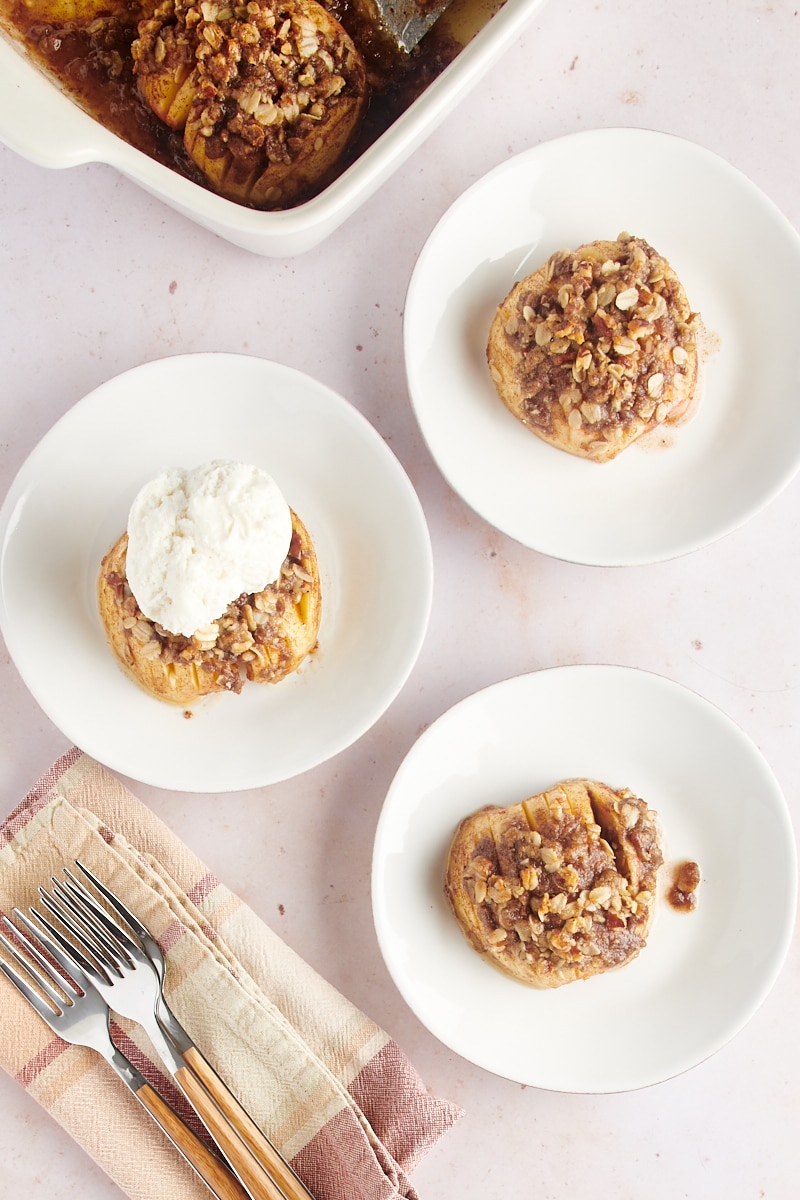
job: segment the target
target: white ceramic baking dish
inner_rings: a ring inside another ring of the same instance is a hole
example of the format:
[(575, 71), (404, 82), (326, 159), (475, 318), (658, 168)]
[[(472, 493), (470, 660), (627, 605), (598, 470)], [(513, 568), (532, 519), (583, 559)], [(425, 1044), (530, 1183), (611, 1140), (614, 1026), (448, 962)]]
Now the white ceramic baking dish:
[(351, 165), (318, 196), (290, 210), (269, 213), (251, 210), (215, 195), (135, 149), (82, 110), (26, 56), (21, 47), (0, 31), (0, 140), (28, 160), (45, 167), (60, 168), (91, 162), (108, 163), (176, 210), (234, 244), (261, 255), (281, 257), (304, 253), (325, 239), (369, 197), (397, 169), (509, 47), (546, 0), (509, 0), (487, 20), (487, 0), (456, 0), (448, 17), (460, 25), (472, 39), (427, 90)]

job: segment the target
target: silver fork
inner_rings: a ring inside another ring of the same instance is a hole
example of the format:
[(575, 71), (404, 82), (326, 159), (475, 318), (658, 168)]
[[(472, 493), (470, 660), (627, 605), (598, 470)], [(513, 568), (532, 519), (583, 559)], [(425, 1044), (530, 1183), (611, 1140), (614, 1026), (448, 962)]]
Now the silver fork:
[[(0, 930), (0, 942), (17, 966), (0, 958), (0, 969), (56, 1035), (67, 1042), (93, 1049), (108, 1063), (218, 1200), (247, 1200), (245, 1191), (223, 1164), (200, 1140), (114, 1044), (109, 1031), (110, 1009), (91, 986), (78, 965), (69, 961), (47, 934), (19, 910), (13, 909), (16, 925), (3, 915), (0, 919), (14, 940)], [(56, 962), (69, 977), (61, 976), (52, 963)], [(27, 959), (17, 947), (24, 947)]]
[[(64, 881), (53, 880), (52, 895), (40, 887), (42, 903), (70, 934), (81, 950), (77, 950), (50, 921), (36, 913), (69, 956), (78, 954), (83, 971), (115, 1012), (141, 1023), (163, 1062), (219, 1146), (232, 1170), (254, 1200), (314, 1200), (309, 1191), (271, 1141), (266, 1137), (199, 1050), (170, 1009), (161, 989), (167, 968), (159, 946), (135, 915), (81, 863), (76, 864), (130, 928), (129, 934), (66, 867)], [(92, 956), (90, 962), (80, 951)]]

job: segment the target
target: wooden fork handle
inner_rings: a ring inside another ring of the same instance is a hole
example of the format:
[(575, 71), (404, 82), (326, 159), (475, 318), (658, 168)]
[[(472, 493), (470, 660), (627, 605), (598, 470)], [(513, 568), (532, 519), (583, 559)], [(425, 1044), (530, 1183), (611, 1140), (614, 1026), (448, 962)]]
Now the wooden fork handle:
[(252, 1200), (294, 1200), (294, 1196), (286, 1194), (278, 1184), (261, 1158), (254, 1155), (240, 1134), (227, 1099), (223, 1094), (218, 1098), (208, 1090), (193, 1069), (186, 1065), (175, 1073), (175, 1079), (214, 1139), (226, 1160)]
[(149, 1084), (146, 1083), (135, 1092), (137, 1098), (218, 1200), (248, 1200), (247, 1192), (225, 1166), (184, 1123), (173, 1110)]
[[(195, 1075), (194, 1092), (204, 1091), (210, 1096), (217, 1111), (223, 1114), (226, 1122), (235, 1129), (241, 1154), (241, 1141), (251, 1153), (247, 1157), (257, 1166), (263, 1164), (262, 1172), (269, 1181), (271, 1189), (258, 1194), (273, 1200), (315, 1200), (312, 1195), (272, 1143), (259, 1128), (237, 1099), (196, 1047), (192, 1047), (183, 1053), (182, 1057), (190, 1071), (180, 1072), (180, 1083), (183, 1088), (186, 1081), (183, 1076)], [(235, 1170), (239, 1173), (226, 1148), (219, 1143), (221, 1148)], [(186, 1091), (190, 1099), (195, 1104), (195, 1096)], [(196, 1085), (197, 1079), (203, 1084), (199, 1089)], [(215, 1139), (217, 1132), (209, 1127)], [(248, 1182), (239, 1174), (246, 1187)]]

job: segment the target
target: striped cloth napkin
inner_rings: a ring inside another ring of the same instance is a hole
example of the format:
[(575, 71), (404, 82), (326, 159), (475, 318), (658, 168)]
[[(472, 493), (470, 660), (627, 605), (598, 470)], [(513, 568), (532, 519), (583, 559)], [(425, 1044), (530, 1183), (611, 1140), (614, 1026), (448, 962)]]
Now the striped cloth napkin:
[[(167, 955), (168, 1002), (202, 1051), (298, 1172), (318, 1200), (386, 1200), (417, 1197), (408, 1173), (460, 1116), (460, 1109), (432, 1095), (394, 1042), (284, 944), (246, 905), (219, 882), (179, 839), (105, 769), (75, 748), (60, 759), (0, 827), (0, 910), (25, 909), (37, 899), (37, 888), (79, 857), (149, 927)], [(0, 972), (0, 1064), (40, 1102), (134, 1200), (207, 1200), (209, 1194), (105, 1063), (94, 1052), (65, 1044), (49, 1030)], [(169, 1078), (163, 1075), (151, 1046), (139, 1027), (121, 1020), (112, 1029), (123, 1052), (202, 1137), (203, 1132)]]

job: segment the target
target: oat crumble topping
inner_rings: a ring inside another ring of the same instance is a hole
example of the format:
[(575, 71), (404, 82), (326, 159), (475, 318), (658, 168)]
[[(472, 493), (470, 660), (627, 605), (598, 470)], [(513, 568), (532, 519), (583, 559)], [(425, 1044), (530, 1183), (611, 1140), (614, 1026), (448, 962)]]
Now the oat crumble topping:
[[(543, 268), (543, 288), (539, 271), (532, 278), (540, 286), (519, 290), (513, 310), (504, 325), (508, 344), (523, 357), (518, 368), (525, 422), (542, 431), (552, 430), (555, 405), (559, 406), (573, 431), (585, 426), (608, 438), (636, 420), (661, 422), (689, 402), (687, 367), (695, 352), (698, 322), (670, 265), (643, 239), (620, 233), (616, 257), (599, 261), (578, 251), (563, 250), (552, 255)], [(496, 368), (492, 371), (496, 382), (501, 378)]]
[[(241, 176), (256, 170), (258, 163), (291, 164), (309, 142), (317, 152), (323, 149), (326, 125), (342, 102), (365, 94), (365, 67), (346, 33), (326, 11), (324, 28), (311, 19), (312, 7), (299, 0), (251, 0), (244, 4), (227, 4), (209, 0), (189, 4), (184, 0), (162, 0), (150, 18), (139, 22), (138, 36), (131, 47), (135, 71), (146, 96), (152, 81), (172, 76), (183, 81), (192, 73), (192, 111), (189, 122), (197, 136), (205, 141), (204, 154), (213, 161), (231, 153)], [(280, 189), (261, 198), (267, 202), (280, 200)], [(156, 86), (154, 108), (163, 99)], [(175, 92), (180, 106), (180, 88)]]
[(596, 804), (593, 785), (586, 785), (591, 804), (580, 804), (558, 787), (545, 794), (548, 802), (526, 809), (530, 802), (507, 809), (488, 807), (462, 823), (461, 853), (453, 876), (453, 851), (445, 890), (472, 945), (509, 973), (542, 986), (555, 986), (618, 966), (635, 956), (644, 945), (654, 903), (656, 875), (662, 860), (655, 814), (628, 789), (607, 793), (601, 804)]

